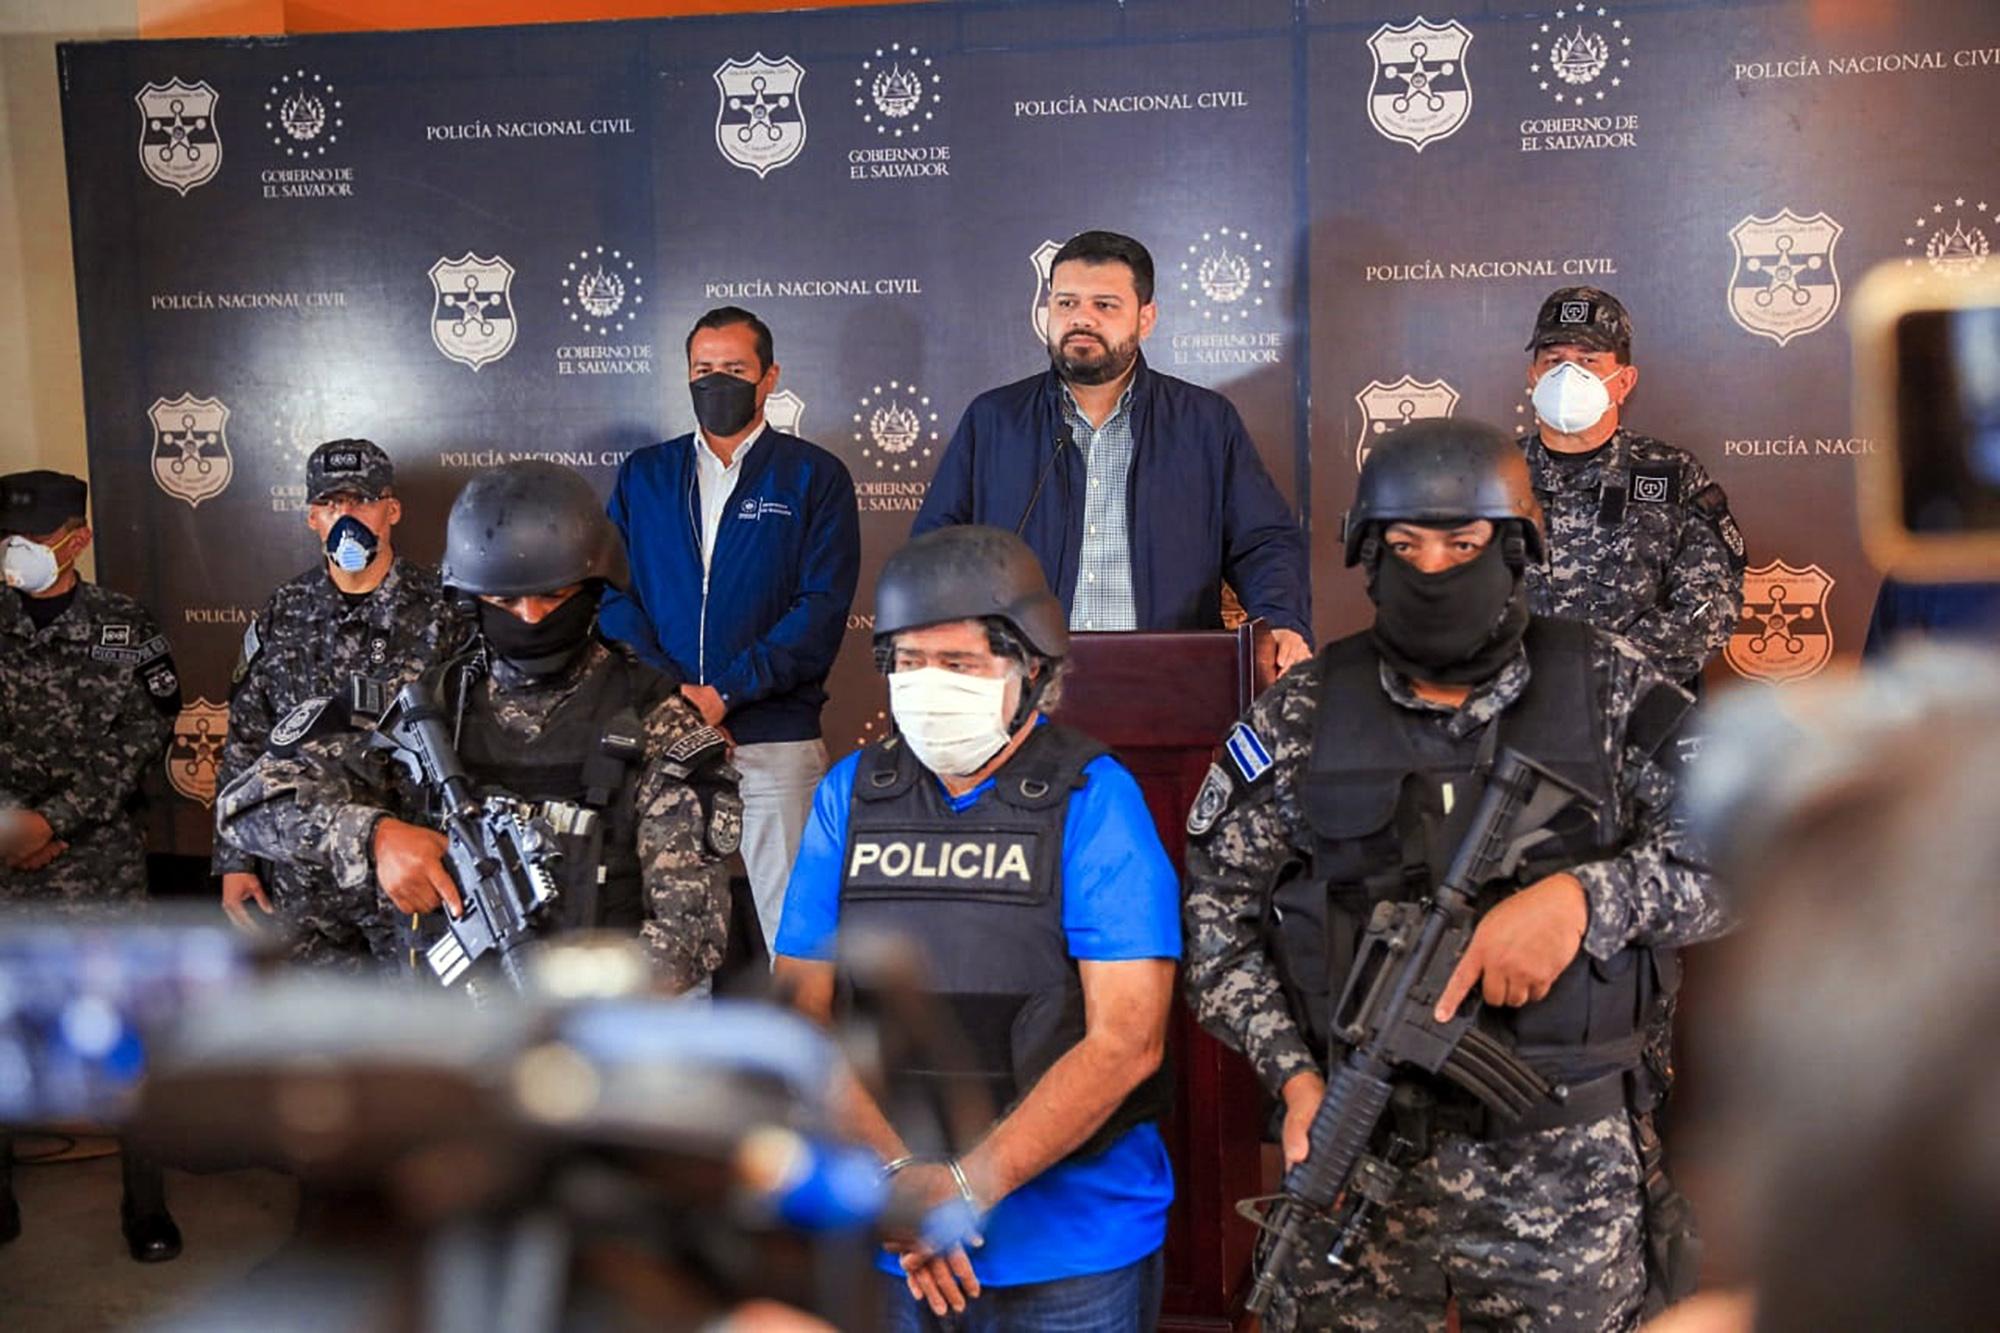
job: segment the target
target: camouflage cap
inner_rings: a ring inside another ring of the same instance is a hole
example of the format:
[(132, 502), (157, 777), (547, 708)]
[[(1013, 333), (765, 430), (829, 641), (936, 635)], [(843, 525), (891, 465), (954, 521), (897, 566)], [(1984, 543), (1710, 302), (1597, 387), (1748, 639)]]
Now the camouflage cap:
[(1549, 295), (1540, 307), (1532, 337), (1525, 350), (1533, 352), (1552, 345), (1574, 345), (1588, 350), (1616, 352), (1623, 359), (1630, 359), (1632, 332), (1629, 315), (1617, 298), (1600, 289), (1580, 286), (1559, 289)]
[(87, 484), (80, 478), (50, 470), (29, 470), (0, 476), (0, 534), (37, 535), (52, 532), (70, 520), (83, 518), (86, 512)]
[(307, 499), (314, 504), (333, 494), (350, 493), (377, 500), (394, 485), (394, 465), (388, 454), (371, 441), (357, 438), (328, 441), (314, 450), (307, 463)]

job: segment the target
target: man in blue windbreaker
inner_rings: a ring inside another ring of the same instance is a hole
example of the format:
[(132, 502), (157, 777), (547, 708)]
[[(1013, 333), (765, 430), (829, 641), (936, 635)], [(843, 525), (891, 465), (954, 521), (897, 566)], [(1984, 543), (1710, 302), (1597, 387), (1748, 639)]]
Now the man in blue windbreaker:
[(1220, 394), (1149, 368), (1139, 348), (1156, 324), (1153, 258), (1138, 240), (1107, 231), (1083, 231), (1053, 257), (1048, 305), (1048, 371), (979, 395), (963, 415), (912, 528), (913, 537), (952, 524), (981, 523), (1019, 533), (1035, 552), (1075, 631), (1204, 629), (1221, 626), (1221, 585), (1227, 581), (1250, 616), (1267, 618), (1275, 632), (1281, 670), (1310, 656), (1309, 566), (1305, 536), (1265, 470), (1235, 408)]
[(620, 468), (608, 509), (626, 542), (631, 564), (630, 593), (608, 590), (599, 617), (604, 632), (631, 645), (650, 664), (679, 672), (682, 692), (710, 725), (724, 727), (733, 738), (744, 806), (742, 851), (767, 948), (779, 925), (785, 887), (816, 784), (828, 765), (820, 723), (826, 680), (840, 645), (859, 574), (858, 514), (852, 477), (839, 458), (811, 443), (768, 427), (763, 408), (779, 377), (770, 328), (748, 310), (723, 306), (700, 317), (687, 338), (689, 387), (698, 429), (675, 439), (632, 452)]

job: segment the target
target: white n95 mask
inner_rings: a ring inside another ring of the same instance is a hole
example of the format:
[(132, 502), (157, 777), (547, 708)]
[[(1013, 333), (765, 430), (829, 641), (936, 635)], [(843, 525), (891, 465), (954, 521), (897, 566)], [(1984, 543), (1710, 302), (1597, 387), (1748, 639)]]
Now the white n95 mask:
[(52, 548), (20, 536), (8, 536), (0, 550), (0, 581), (29, 595), (38, 595), (54, 585), (60, 575), (61, 564)]
[(1574, 362), (1562, 362), (1545, 373), (1536, 384), (1532, 396), (1532, 404), (1539, 418), (1562, 434), (1578, 434), (1597, 424), (1611, 407), (1611, 399), (1604, 381), (1588, 369)]
[(997, 678), (966, 674), (933, 667), (892, 673), (889, 677), (891, 710), (897, 726), (917, 759), (934, 773), (961, 778), (976, 771), (1007, 743), (1011, 736), (1005, 725), (1006, 692), (1013, 673)]

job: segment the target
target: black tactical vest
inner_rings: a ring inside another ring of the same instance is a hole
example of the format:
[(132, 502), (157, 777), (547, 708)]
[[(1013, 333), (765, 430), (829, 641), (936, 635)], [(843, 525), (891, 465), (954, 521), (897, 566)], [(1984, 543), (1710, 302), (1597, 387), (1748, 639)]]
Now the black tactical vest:
[[(1536, 849), (1511, 883), (1489, 886), (1489, 899), (1558, 871), (1612, 854), (1618, 845), (1616, 778), (1604, 741), (1605, 711), (1590, 669), (1587, 629), (1578, 622), (1535, 617), (1524, 639), (1532, 672), (1524, 694), (1492, 724), (1463, 738), (1453, 738), (1432, 719), (1394, 703), (1382, 689), (1378, 655), (1367, 632), (1342, 640), (1324, 650), (1316, 731), (1300, 794), (1315, 841), (1311, 874), (1282, 886), (1275, 896), (1276, 951), (1295, 1012), (1306, 1015), (1309, 1040), (1322, 1060), (1329, 1055), (1329, 1011), (1344, 982), (1376, 901), (1427, 899), (1479, 804), (1487, 765), (1501, 746), (1521, 751), (1599, 799), (1601, 820), (1574, 806), (1552, 821), (1553, 840)], [(1603, 962), (1580, 951), (1543, 1000), (1518, 1008), (1487, 1007), (1480, 1020), (1510, 1038), (1522, 1059), (1553, 1080), (1577, 1085), (1637, 1066), (1643, 1029), (1658, 986), (1654, 951), (1634, 946)]]
[[(501, 730), (481, 690), (466, 690), (457, 741), (461, 760), (479, 789), (500, 791), (530, 801), (567, 804), (597, 813), (588, 832), (565, 832), (560, 897), (554, 907), (553, 929), (598, 928), (636, 932), (644, 918), (644, 894), (637, 847), (636, 782), (630, 779), (643, 745), (642, 718), (675, 688), (669, 678), (617, 650), (584, 678), (538, 737), (529, 743)], [(447, 700), (447, 713), (455, 711), (458, 699)], [(451, 672), (449, 679), (462, 680), (463, 673)]]
[[(962, 1064), (940, 1069), (926, 1052), (891, 1058), (891, 1091), (899, 1105), (916, 1097), (940, 1105), (961, 1079), (986, 1086), (997, 1113), (1009, 1111), (1059, 1057), (1084, 1036), (1082, 989), (1063, 927), (1062, 846), (1068, 800), (1085, 782), (1083, 769), (1107, 750), (1082, 734), (1053, 723), (1040, 725), (996, 776), (994, 792), (963, 813), (954, 812), (938, 782), (894, 736), (863, 749), (856, 773), (843, 864), (840, 918), (842, 932), (865, 930), (902, 936), (922, 950), (932, 983), (970, 1047)], [(1132, 1126), (1161, 1117), (1170, 1103), (1165, 1065), (1131, 1094), (1074, 1157), (1100, 1151)]]

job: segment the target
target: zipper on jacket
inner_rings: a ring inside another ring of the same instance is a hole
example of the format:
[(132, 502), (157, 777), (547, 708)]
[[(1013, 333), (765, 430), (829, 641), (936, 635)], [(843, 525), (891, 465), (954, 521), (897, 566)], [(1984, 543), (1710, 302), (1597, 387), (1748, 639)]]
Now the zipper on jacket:
[[(703, 550), (703, 523), (699, 493), (699, 462), (690, 451), (692, 471), (689, 481), (688, 500), (691, 536), (696, 556), (702, 567), (702, 587), (698, 615), (697, 684), (707, 684), (705, 662), (706, 618), (710, 579), (710, 560)], [(698, 436), (692, 448), (699, 449), (701, 445)], [(718, 524), (717, 541), (721, 537)]]

